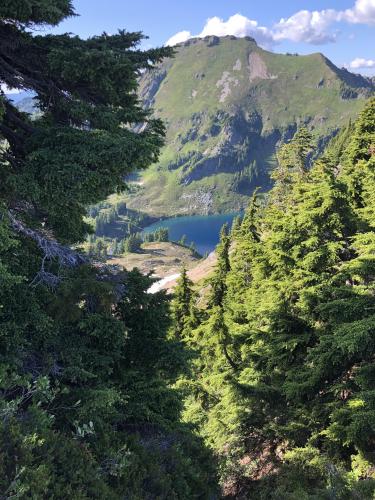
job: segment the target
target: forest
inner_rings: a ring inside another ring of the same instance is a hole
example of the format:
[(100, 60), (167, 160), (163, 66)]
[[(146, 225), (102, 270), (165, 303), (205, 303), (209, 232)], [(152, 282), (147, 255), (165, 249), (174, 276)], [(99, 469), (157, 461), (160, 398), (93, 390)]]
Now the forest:
[[(0, 82), (8, 88), (33, 91), (40, 114), (33, 116), (18, 110), (2, 89), (0, 96), (0, 499), (103, 500), (203, 499), (367, 500), (375, 497), (375, 97), (363, 99), (363, 110), (328, 143), (321, 155), (311, 160), (316, 145), (310, 131), (302, 125), (291, 139), (279, 147), (270, 190), (265, 197), (255, 190), (243, 217), (222, 228), (215, 269), (200, 288), (191, 282), (184, 268), (173, 293), (147, 293), (154, 279), (135, 270), (118, 269), (82, 249), (93, 230), (87, 219), (98, 215), (93, 208), (124, 188), (126, 176), (156, 162), (164, 142), (165, 125), (142, 105), (136, 92), (140, 74), (174, 53), (171, 47), (140, 49), (143, 33), (123, 31), (84, 39), (70, 34), (39, 34), (39, 27), (54, 26), (75, 13), (71, 0), (4, 0), (0, 2)], [(155, 235), (162, 241), (169, 235)]]

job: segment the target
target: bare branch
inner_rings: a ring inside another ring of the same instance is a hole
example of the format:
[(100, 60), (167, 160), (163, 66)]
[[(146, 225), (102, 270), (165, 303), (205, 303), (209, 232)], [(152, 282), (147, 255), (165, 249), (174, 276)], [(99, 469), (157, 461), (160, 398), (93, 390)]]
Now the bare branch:
[(73, 268), (84, 264), (91, 263), (97, 270), (96, 280), (113, 283), (115, 300), (117, 302), (122, 299), (126, 291), (126, 287), (123, 282), (124, 275), (118, 266), (108, 265), (98, 262), (92, 262), (88, 257), (77, 252), (66, 246), (60, 244), (48, 235), (42, 233), (42, 232), (28, 228), (22, 222), (15, 218), (12, 212), (8, 210), (8, 214), (11, 226), (14, 231), (35, 241), (43, 254), (41, 265), (40, 269), (30, 284), (31, 286), (35, 287), (42, 284), (46, 285), (50, 290), (55, 290), (62, 281), (62, 277), (46, 270), (45, 263), (55, 260), (59, 263), (60, 267)]
[(11, 212), (8, 212), (11, 226), (15, 231), (34, 240), (42, 251), (44, 255), (44, 260), (56, 259), (62, 267), (75, 267), (84, 264), (88, 262), (88, 258), (66, 246), (60, 244), (55, 240), (38, 231), (28, 228), (21, 222), (15, 218)]

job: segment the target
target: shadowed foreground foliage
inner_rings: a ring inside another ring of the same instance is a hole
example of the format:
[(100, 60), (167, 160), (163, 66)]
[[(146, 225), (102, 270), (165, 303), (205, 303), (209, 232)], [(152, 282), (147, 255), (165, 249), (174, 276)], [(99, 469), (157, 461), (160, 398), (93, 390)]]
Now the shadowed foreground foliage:
[(189, 425), (180, 423), (181, 397), (171, 386), (185, 365), (185, 355), (179, 342), (168, 339), (169, 305), (165, 294), (146, 294), (152, 280), (136, 272), (122, 273), (91, 263), (66, 245), (82, 242), (89, 228), (83, 220), (88, 204), (96, 203), (123, 186), (123, 177), (133, 169), (146, 167), (157, 158), (164, 134), (163, 125), (140, 108), (135, 91), (140, 72), (170, 53), (170, 49), (138, 50), (141, 34), (122, 31), (112, 37), (106, 34), (86, 40), (70, 35), (37, 35), (37, 27), (46, 24), (56, 24), (74, 12), (69, 0), (18, 0), (0, 2), (0, 82), (11, 88), (34, 91), (41, 114), (33, 119), (17, 110), (4, 94), (0, 97), (0, 498), (67, 499), (137, 499), (208, 498), (215, 489), (215, 474), (212, 459)]
[(32, 119), (16, 109), (2, 91), (0, 104), (0, 498), (67, 499), (217, 499), (215, 463), (218, 459), (223, 497), (243, 499), (368, 499), (374, 496), (375, 391), (375, 258), (375, 99), (369, 100), (355, 124), (349, 124), (310, 169), (308, 158), (313, 145), (309, 131), (301, 128), (291, 142), (279, 148), (273, 188), (262, 206), (255, 193), (242, 221), (237, 220), (230, 233), (224, 226), (217, 252), (217, 266), (202, 301), (184, 270), (171, 305), (165, 293), (146, 294), (152, 280), (136, 271), (126, 273), (91, 261), (76, 250), (90, 229), (84, 221), (87, 208), (124, 186), (124, 177), (133, 169), (144, 168), (157, 159), (164, 134), (163, 125), (140, 107), (135, 90), (140, 72), (170, 54), (170, 49), (138, 50), (142, 34), (124, 32), (82, 40), (72, 35), (38, 35), (32, 30), (41, 25), (54, 25), (75, 12), (69, 0), (17, 0), (0, 5), (0, 83), (13, 88), (34, 91), (41, 113)]

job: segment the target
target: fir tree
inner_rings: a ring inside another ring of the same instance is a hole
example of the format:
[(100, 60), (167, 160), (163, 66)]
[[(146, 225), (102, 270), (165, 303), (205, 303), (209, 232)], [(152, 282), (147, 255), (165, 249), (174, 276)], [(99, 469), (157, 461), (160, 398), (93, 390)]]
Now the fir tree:
[[(67, 244), (82, 242), (89, 228), (84, 219), (88, 206), (99, 202), (125, 183), (123, 179), (130, 170), (145, 167), (156, 159), (163, 140), (163, 125), (141, 107), (136, 94), (138, 74), (171, 53), (170, 49), (139, 50), (142, 33), (120, 32), (114, 35), (105, 34), (84, 40), (72, 35), (36, 35), (40, 26), (55, 25), (74, 12), (69, 0), (17, 0), (0, 4), (0, 83), (12, 88), (34, 91), (42, 114), (33, 120), (17, 110), (4, 94), (0, 95), (0, 397), (0, 495), (5, 498), (72, 499), (208, 498), (216, 492), (214, 463), (202, 443), (180, 419), (181, 394), (171, 387), (186, 359), (181, 344), (168, 338), (169, 320), (169, 300), (164, 293), (148, 294), (152, 279), (137, 272), (113, 274), (107, 266), (95, 265)], [(132, 125), (144, 123), (143, 132), (137, 132)]]
[(194, 363), (196, 380), (191, 384), (185, 415), (199, 425), (202, 435), (220, 456), (223, 484), (231, 484), (231, 496), (249, 498), (372, 498), (374, 490), (372, 443), (374, 436), (374, 332), (374, 241), (375, 189), (374, 172), (375, 106), (371, 99), (351, 129), (350, 142), (336, 154), (331, 147), (308, 169), (310, 138), (304, 131), (281, 149), (275, 185), (263, 207), (253, 198), (241, 225), (233, 233), (230, 254), (228, 244), (218, 247), (218, 267), (211, 280), (212, 286), (201, 324), (192, 334), (201, 356)]
[(173, 332), (176, 337), (180, 339), (184, 337), (184, 333), (187, 327), (191, 328), (192, 324), (191, 323), (195, 316), (194, 312), (195, 304), (195, 294), (192, 287), (193, 283), (189, 278), (185, 267), (183, 267), (173, 292), (173, 300), (171, 306), (171, 313), (173, 324)]
[(210, 281), (210, 286), (211, 290), (208, 303), (208, 307), (223, 306), (226, 290), (227, 289), (226, 280), (227, 275), (230, 269), (229, 253), (230, 243), (230, 238), (227, 225), (225, 223), (220, 232), (220, 242), (216, 249), (217, 257), (217, 262), (214, 274)]

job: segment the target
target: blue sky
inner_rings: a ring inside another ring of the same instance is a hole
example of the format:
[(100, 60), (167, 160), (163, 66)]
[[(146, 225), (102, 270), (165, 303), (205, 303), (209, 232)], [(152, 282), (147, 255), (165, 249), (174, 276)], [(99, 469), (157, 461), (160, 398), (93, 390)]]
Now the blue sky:
[(74, 5), (79, 17), (71, 18), (63, 22), (54, 32), (72, 32), (83, 37), (99, 34), (103, 31), (114, 33), (119, 28), (125, 28), (130, 31), (143, 31), (149, 38), (144, 47), (162, 45), (175, 34), (179, 33), (177, 40), (201, 34), (235, 34), (239, 36), (250, 33), (264, 47), (277, 52), (296, 52), (301, 53), (322, 52), (338, 66), (349, 65), (352, 71), (371, 75), (375, 74), (375, 0), (131, 0), (75, 0)]

